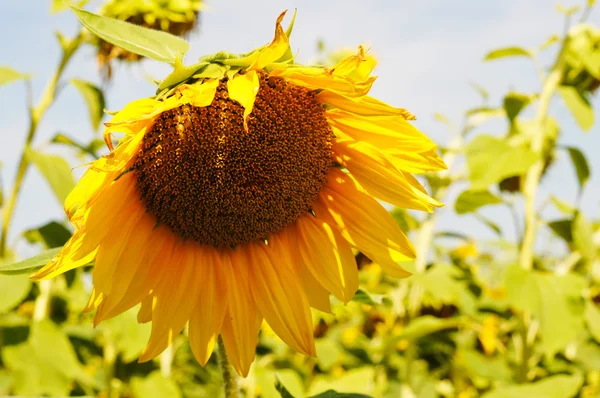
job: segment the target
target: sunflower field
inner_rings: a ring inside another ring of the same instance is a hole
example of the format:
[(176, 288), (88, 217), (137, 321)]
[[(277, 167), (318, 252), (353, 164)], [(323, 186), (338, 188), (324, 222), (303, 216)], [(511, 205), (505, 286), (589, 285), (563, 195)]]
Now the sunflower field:
[[(0, 396), (138, 398), (184, 397), (343, 398), (600, 398), (600, 218), (599, 139), (600, 15), (594, 0), (579, 0), (563, 5), (540, 1), (371, 2), (256, 2), (192, 0), (50, 0), (2, 4), (0, 72), (0, 215)], [(420, 83), (424, 89), (413, 107), (411, 90)]]

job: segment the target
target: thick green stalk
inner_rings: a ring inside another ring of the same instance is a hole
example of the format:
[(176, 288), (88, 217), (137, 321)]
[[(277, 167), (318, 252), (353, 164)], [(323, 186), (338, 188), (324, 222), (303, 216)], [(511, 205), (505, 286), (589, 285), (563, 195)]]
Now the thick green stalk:
[(219, 363), (223, 380), (224, 391), (225, 393), (225, 398), (239, 398), (240, 394), (239, 389), (238, 377), (231, 365), (228, 359), (225, 347), (223, 342), (221, 336), (218, 337), (217, 346)]
[(556, 61), (550, 72), (546, 77), (539, 98), (538, 107), (534, 121), (534, 134), (531, 138), (531, 149), (538, 157), (537, 161), (527, 172), (523, 189), (523, 194), (525, 201), (525, 229), (520, 254), (520, 264), (522, 268), (528, 270), (533, 268), (533, 253), (537, 231), (537, 215), (535, 204), (538, 188), (545, 164), (544, 151), (544, 147), (546, 139), (546, 126), (549, 109), (552, 98), (559, 86), (565, 70), (566, 64), (564, 54), (569, 40), (568, 33), (566, 33)]
[(7, 239), (10, 225), (22, 184), (30, 163), (26, 155), (36, 134), (39, 123), (47, 110), (53, 103), (56, 97), (58, 85), (65, 69), (68, 63), (83, 41), (81, 35), (76, 38), (64, 49), (60, 62), (56, 71), (47, 85), (38, 105), (34, 107), (30, 104), (29, 115), (30, 121), (25, 143), (20, 158), (14, 183), (6, 208), (4, 208), (2, 229), (0, 239), (0, 258), (6, 257)]

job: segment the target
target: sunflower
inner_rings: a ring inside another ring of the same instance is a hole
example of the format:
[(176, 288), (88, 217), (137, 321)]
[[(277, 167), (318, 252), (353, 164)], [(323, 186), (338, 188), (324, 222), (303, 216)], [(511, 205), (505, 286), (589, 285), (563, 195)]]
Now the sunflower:
[[(94, 261), (93, 290), (86, 311), (96, 309), (95, 324), (140, 304), (138, 321), (152, 323), (151, 336), (139, 359), (146, 362), (161, 353), (189, 322), (189, 342), (200, 365), (206, 364), (220, 334), (232, 364), (239, 374), (246, 376), (254, 359), (259, 331), (264, 320), (283, 341), (301, 353), (315, 356), (311, 308), (330, 313), (329, 293), (346, 304), (358, 289), (358, 273), (353, 250), (359, 250), (395, 278), (411, 275), (397, 263), (415, 258), (413, 246), (378, 199), (403, 208), (430, 211), (442, 204), (430, 198), (412, 174), (446, 168), (437, 154), (435, 144), (409, 123), (414, 117), (404, 109), (394, 108), (367, 95), (376, 77), (369, 76), (376, 62), (362, 49), (330, 68), (294, 65), (288, 35), (281, 25), (285, 12), (277, 18), (274, 41), (250, 53), (237, 56), (223, 52), (206, 57), (193, 67), (177, 66), (161, 85), (157, 97), (134, 101), (114, 116), (104, 132), (110, 154), (94, 162), (67, 199), (64, 208), (76, 231), (55, 259), (33, 276), (42, 280)], [(116, 149), (112, 147), (112, 133), (124, 133)]]

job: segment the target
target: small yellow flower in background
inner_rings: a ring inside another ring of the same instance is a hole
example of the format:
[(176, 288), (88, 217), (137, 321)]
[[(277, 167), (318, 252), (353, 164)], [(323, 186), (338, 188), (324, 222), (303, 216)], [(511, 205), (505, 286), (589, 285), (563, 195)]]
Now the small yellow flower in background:
[[(263, 318), (282, 340), (301, 353), (315, 356), (311, 307), (330, 313), (329, 292), (346, 304), (358, 289), (358, 272), (352, 248), (358, 249), (395, 278), (411, 275), (397, 264), (415, 257), (414, 249), (391, 215), (375, 198), (403, 208), (430, 211), (442, 204), (430, 198), (419, 182), (410, 174), (439, 170), (446, 167), (437, 154), (436, 145), (410, 124), (411, 114), (367, 96), (376, 77), (369, 76), (376, 62), (361, 48), (331, 68), (307, 67), (294, 64), (287, 34), (281, 26), (284, 13), (277, 20), (273, 42), (243, 56), (220, 53), (205, 58), (201, 71), (183, 76), (180, 64), (161, 86), (159, 96), (131, 102), (108, 123), (104, 136), (112, 152), (93, 163), (66, 201), (65, 208), (76, 232), (52, 262), (35, 274), (34, 279), (46, 279), (94, 261), (93, 290), (86, 311), (97, 309), (95, 324), (119, 314), (140, 303), (139, 322), (152, 322), (151, 337), (139, 361), (149, 361), (168, 347), (188, 322), (191, 348), (200, 364), (206, 364), (220, 333), (234, 369), (245, 377), (254, 358), (259, 331)], [(111, 137), (113, 133), (126, 134), (113, 151)]]
[[(176, 36), (183, 36), (192, 31), (198, 23), (199, 13), (203, 6), (203, 0), (112, 0), (104, 4), (100, 11), (100, 15), (125, 21), (148, 28), (170, 33)], [(98, 50), (98, 63), (105, 76), (110, 79), (112, 73), (111, 60), (117, 59), (129, 62), (135, 62), (141, 60), (142, 56), (128, 51), (98, 38), (97, 42)]]

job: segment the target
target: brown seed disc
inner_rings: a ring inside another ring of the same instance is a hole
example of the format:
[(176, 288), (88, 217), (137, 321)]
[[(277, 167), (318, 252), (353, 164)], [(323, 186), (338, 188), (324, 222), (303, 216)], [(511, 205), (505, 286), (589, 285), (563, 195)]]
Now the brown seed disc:
[(213, 102), (207, 108), (184, 105), (162, 113), (144, 136), (142, 146), (134, 162), (138, 190), (148, 212), (155, 216), (159, 224), (167, 225), (181, 237), (219, 248), (230, 247), (267, 238), (297, 220), (299, 216), (308, 210), (326, 181), (326, 177), (333, 164), (331, 148), (333, 133), (326, 119), (323, 106), (316, 100), (313, 92), (305, 88), (289, 84), (282, 78), (276, 78), (260, 74), (260, 86), (252, 112), (248, 119), (248, 132), (244, 128), (243, 118), (244, 108), (229, 97), (225, 80), (220, 82)]

